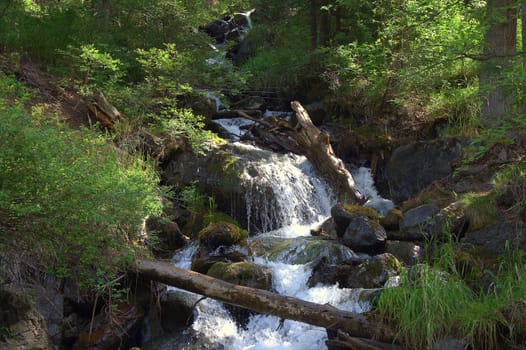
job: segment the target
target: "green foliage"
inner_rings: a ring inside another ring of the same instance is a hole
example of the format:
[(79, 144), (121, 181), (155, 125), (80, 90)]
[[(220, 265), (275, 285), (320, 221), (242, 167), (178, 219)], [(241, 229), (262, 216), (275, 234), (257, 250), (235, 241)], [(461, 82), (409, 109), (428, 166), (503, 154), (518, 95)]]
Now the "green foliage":
[(489, 290), (471, 290), (462, 279), (455, 267), (457, 252), (451, 241), (441, 247), (432, 264), (419, 264), (403, 275), (401, 286), (384, 290), (379, 299), (378, 310), (380, 315), (398, 329), (401, 340), (413, 349), (432, 348), (436, 341), (446, 336), (450, 336), (465, 339), (476, 349), (499, 349), (505, 344), (519, 343), (524, 335), (526, 320), (523, 312), (512, 312), (524, 303), (526, 295), (526, 289), (523, 282), (526, 277), (526, 266), (522, 254), (509, 252), (503, 259), (493, 277), (493, 281)]
[(274, 23), (268, 25), (260, 24), (250, 32), (248, 40), (254, 44), (253, 54), (242, 66), (243, 72), (250, 75), (249, 82), (250, 86), (262, 89), (269, 89), (276, 88), (284, 90), (292, 89), (296, 89), (306, 80), (316, 75), (316, 72), (311, 65), (308, 37), (304, 34), (308, 32), (308, 27), (303, 23), (296, 21), (285, 25), (281, 25)]
[(12, 233), (3, 232), (1, 240), (14, 242), (40, 251), (50, 270), (60, 277), (73, 275), (78, 276), (86, 283), (95, 283), (90, 276), (91, 271), (101, 271), (103, 275), (112, 276), (121, 267), (130, 262), (133, 256), (141, 222), (146, 215), (159, 213), (161, 206), (157, 187), (158, 177), (150, 164), (131, 155), (118, 152), (104, 136), (95, 134), (88, 130), (71, 131), (67, 127), (39, 116), (30, 116), (18, 106), (8, 106), (4, 103), (0, 105), (2, 152), (0, 156), (0, 212), (4, 220), (13, 226)]
[(76, 84), (81, 94), (88, 96), (92, 94), (94, 89), (98, 89), (111, 92), (123, 77), (122, 62), (118, 59), (114, 59), (108, 52), (102, 52), (91, 43), (86, 45), (81, 45), (78, 49), (71, 46), (64, 53), (69, 59), (77, 77)]

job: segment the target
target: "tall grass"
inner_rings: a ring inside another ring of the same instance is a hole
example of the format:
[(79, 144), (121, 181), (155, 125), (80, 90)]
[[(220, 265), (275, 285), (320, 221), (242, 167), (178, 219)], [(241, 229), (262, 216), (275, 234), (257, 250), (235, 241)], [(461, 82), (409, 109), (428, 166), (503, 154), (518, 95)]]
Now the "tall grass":
[(509, 252), (503, 258), (497, 271), (494, 271), (490, 288), (471, 290), (453, 266), (457, 249), (451, 241), (444, 245), (446, 249), (440, 249), (441, 256), (432, 263), (421, 264), (414, 267), (404, 275), (400, 286), (385, 290), (379, 298), (378, 307), (379, 315), (398, 330), (399, 340), (409, 347), (415, 349), (430, 349), (440, 338), (453, 337), (467, 341), (475, 349), (506, 349), (523, 341), (526, 334), (526, 295), (526, 266), (522, 254), (515, 252)]

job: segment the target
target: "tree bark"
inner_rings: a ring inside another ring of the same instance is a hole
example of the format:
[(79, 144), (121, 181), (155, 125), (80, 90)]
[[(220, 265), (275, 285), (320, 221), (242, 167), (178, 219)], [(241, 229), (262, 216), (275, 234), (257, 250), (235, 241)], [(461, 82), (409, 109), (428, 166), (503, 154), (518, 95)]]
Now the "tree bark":
[(514, 96), (506, 92), (502, 84), (500, 75), (503, 68), (510, 65), (511, 58), (516, 52), (517, 6), (513, 0), (487, 0), (487, 20), (489, 27), (485, 35), (485, 40), (484, 55), (489, 58), (486, 63), (480, 76), (480, 86), (482, 90), (482, 97), (483, 101), (482, 108), (483, 123), (489, 127), (494, 127), (498, 126), (502, 118), (510, 113)]
[(318, 14), (318, 7), (317, 0), (311, 0), (310, 3), (310, 22), (311, 44), (311, 49), (314, 50), (317, 48), (318, 32), (317, 24)]
[(303, 150), (305, 155), (311, 162), (320, 176), (324, 177), (336, 192), (339, 201), (344, 202), (348, 202), (361, 204), (365, 202), (365, 198), (359, 191), (350, 172), (345, 167), (344, 163), (335, 155), (330, 142), (330, 138), (328, 134), (319, 130), (312, 122), (307, 112), (299, 102), (293, 101), (290, 105), (295, 112), (298, 122), (299, 130), (290, 133)]
[(286, 319), (294, 320), (329, 329), (347, 332), (350, 336), (371, 339), (376, 339), (382, 342), (393, 343), (396, 334), (390, 329), (378, 323), (373, 322), (363, 315), (340, 310), (329, 305), (322, 305), (287, 296), (284, 296), (263, 290), (236, 285), (192, 271), (179, 268), (167, 263), (149, 260), (137, 260), (136, 271), (141, 275), (150, 279), (225, 302), (232, 305), (252, 310), (260, 313), (274, 315)]
[(323, 8), (320, 8), (320, 44), (324, 46), (328, 44), (329, 43), (330, 33), (330, 15), (328, 7), (330, 1), (326, 0), (322, 0), (322, 4), (321, 4)]

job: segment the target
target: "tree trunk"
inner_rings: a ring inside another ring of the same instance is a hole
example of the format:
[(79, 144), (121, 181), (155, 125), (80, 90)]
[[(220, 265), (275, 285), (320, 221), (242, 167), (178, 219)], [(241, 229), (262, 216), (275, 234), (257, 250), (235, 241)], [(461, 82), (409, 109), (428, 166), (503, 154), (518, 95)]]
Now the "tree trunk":
[(338, 199), (342, 202), (361, 203), (365, 202), (365, 198), (358, 190), (351, 174), (345, 167), (342, 161), (335, 155), (330, 142), (330, 138), (328, 134), (319, 130), (312, 122), (307, 112), (299, 102), (293, 101), (290, 105), (295, 112), (298, 122), (298, 126), (290, 134), (300, 146), (306, 156), (311, 162), (320, 176), (324, 177), (336, 192)]
[(318, 26), (317, 22), (318, 14), (318, 7), (317, 0), (311, 0), (310, 3), (310, 22), (311, 44), (311, 49), (314, 50), (317, 48), (317, 43), (318, 37), (317, 39), (318, 30), (317, 26)]
[(320, 11), (321, 12), (320, 17), (320, 44), (325, 46), (329, 43), (330, 33), (330, 15), (328, 7), (328, 2), (327, 0), (323, 0), (322, 3), (322, 7)]
[(500, 74), (504, 67), (509, 66), (512, 57), (516, 52), (517, 7), (513, 0), (487, 0), (487, 19), (489, 27), (485, 35), (485, 40), (484, 55), (487, 59), (480, 76), (480, 86), (483, 100), (482, 109), (483, 122), (486, 126), (493, 127), (498, 126), (502, 118), (506, 115), (510, 113), (514, 95), (506, 92), (500, 78)]
[[(521, 13), (522, 35), (522, 44), (521, 51), (523, 52), (523, 61), (522, 59), (523, 70), (526, 69), (526, 54), (524, 54), (525, 51), (526, 53), (526, 1), (523, 1), (521, 5)], [(521, 113), (526, 114), (526, 98), (523, 97), (522, 102), (522, 108)]]
[(291, 297), (284, 296), (263, 290), (236, 285), (192, 271), (179, 268), (167, 263), (148, 260), (138, 260), (136, 266), (137, 272), (147, 278), (222, 301), (232, 305), (252, 310), (260, 313), (274, 315), (286, 319), (294, 320), (329, 329), (347, 332), (350, 336), (371, 339), (376, 339), (382, 342), (393, 343), (396, 334), (385, 326), (371, 321), (361, 314), (343, 311), (328, 305), (321, 305)]

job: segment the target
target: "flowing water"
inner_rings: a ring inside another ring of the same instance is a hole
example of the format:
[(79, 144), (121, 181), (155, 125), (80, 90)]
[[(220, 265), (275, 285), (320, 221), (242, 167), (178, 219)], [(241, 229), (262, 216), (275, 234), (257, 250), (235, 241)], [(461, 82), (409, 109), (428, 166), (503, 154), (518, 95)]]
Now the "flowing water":
[[(298, 238), (310, 235), (310, 229), (318, 224), (330, 215), (330, 209), (335, 203), (335, 199), (329, 186), (315, 174), (312, 165), (305, 157), (291, 154), (277, 154), (252, 146), (236, 142), (235, 146), (240, 148), (247, 157), (244, 178), (246, 191), (247, 217), (252, 229), (252, 236), (257, 233), (252, 239), (260, 239), (264, 237), (277, 237)], [(206, 299), (197, 305), (197, 317), (191, 327), (195, 339), (205, 340), (208, 348), (217, 349), (290, 349), (294, 350), (325, 349), (327, 336), (325, 329), (298, 322), (287, 320), (280, 326), (280, 319), (274, 316), (256, 315), (251, 317), (245, 327), (238, 326), (220, 301)], [(269, 267), (273, 273), (273, 287), (278, 293), (322, 304), (328, 303), (343, 310), (358, 312), (364, 312), (370, 309), (368, 302), (360, 300), (363, 290), (339, 288), (338, 285), (318, 285), (312, 288), (307, 287), (308, 279), (312, 272), (311, 264), (292, 264), (281, 261), (271, 261), (266, 257), (254, 257), (252, 262)], [(361, 168), (354, 172), (356, 182), (363, 193), (369, 197), (368, 206), (378, 206), (381, 212), (393, 204), (380, 197), (374, 188), (370, 172), (367, 168)], [(241, 126), (248, 122), (236, 119), (218, 121), (223, 127), (232, 133), (232, 140), (238, 140), (243, 131)], [(174, 256), (173, 263), (180, 267), (189, 268), (196, 246), (192, 245)], [(194, 345), (189, 342), (180, 348), (186, 349), (201, 348), (204, 344)]]

